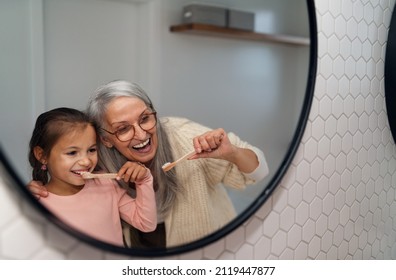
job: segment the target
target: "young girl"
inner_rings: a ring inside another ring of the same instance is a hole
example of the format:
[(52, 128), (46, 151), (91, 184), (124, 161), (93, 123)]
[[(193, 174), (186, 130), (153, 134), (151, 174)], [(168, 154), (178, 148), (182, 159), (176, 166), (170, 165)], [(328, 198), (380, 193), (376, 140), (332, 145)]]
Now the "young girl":
[(121, 219), (138, 229), (145, 232), (149, 232), (155, 230), (157, 223), (155, 196), (153, 186), (153, 178), (150, 171), (141, 164), (136, 162), (128, 162), (117, 172), (117, 179), (134, 184), (136, 189), (136, 198), (132, 198), (113, 179), (83, 179), (82, 172), (93, 172), (98, 161), (97, 150), (97, 137), (94, 125), (83, 112), (69, 108), (57, 108), (41, 114), (37, 119), (30, 142), (29, 161), (32, 168), (33, 179), (42, 181), (49, 193), (49, 197), (41, 198), (40, 202), (63, 221), (78, 230), (99, 240), (116, 245), (123, 246)]

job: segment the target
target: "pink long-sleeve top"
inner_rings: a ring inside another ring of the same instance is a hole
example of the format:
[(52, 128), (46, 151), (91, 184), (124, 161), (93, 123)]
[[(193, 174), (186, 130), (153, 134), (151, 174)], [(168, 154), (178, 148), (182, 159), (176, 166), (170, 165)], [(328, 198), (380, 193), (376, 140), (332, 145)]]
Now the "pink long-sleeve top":
[(61, 196), (50, 193), (48, 197), (40, 199), (40, 202), (50, 210), (53, 214), (72, 227), (92, 237), (105, 242), (124, 247), (122, 229), (120, 218), (134, 227), (144, 232), (149, 232), (155, 230), (157, 223), (157, 214), (155, 196), (153, 188), (153, 178), (150, 172), (148, 174), (144, 179), (136, 183), (136, 198), (130, 197), (125, 190), (118, 186), (114, 180), (108, 179), (93, 179), (87, 180), (83, 189), (74, 195), (65, 196)]

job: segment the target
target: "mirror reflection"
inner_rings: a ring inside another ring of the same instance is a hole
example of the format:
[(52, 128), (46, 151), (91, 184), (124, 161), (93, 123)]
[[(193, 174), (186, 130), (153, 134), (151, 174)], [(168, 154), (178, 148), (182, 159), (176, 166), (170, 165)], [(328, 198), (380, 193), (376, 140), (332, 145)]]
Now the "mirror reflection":
[(387, 113), (389, 123), (391, 130), (392, 136), (395, 141), (396, 138), (396, 114), (394, 109), (396, 98), (395, 92), (396, 86), (394, 78), (396, 75), (396, 70), (395, 66), (396, 58), (395, 48), (396, 36), (396, 12), (393, 10), (390, 25), (388, 33), (388, 38), (386, 48), (386, 53), (384, 69), (384, 79), (385, 93)]
[[(4, 117), (1, 123), (2, 134), (1, 145), (26, 183), (31, 180), (31, 169), (27, 161), (28, 145), (37, 115), (56, 107), (69, 107), (84, 110), (90, 96), (96, 88), (113, 80), (121, 79), (138, 83), (149, 95), (158, 115), (185, 118), (214, 129), (221, 128), (238, 136), (243, 140), (264, 152), (269, 174), (257, 184), (248, 185), (243, 191), (225, 187), (237, 215), (242, 214), (263, 191), (279, 167), (287, 152), (296, 129), (305, 93), (309, 63), (309, 45), (223, 38), (214, 36), (197, 36), (169, 31), (170, 26), (181, 23), (182, 7), (191, 2), (180, 0), (115, 1), (105, 0), (63, 1), (34, 1), (35, 5), (30, 5), (30, 1), (9, 1), (1, 3), (1, 25), (13, 27), (1, 30), (4, 40), (1, 44), (2, 67), (1, 84), (4, 101), (1, 106)], [(242, 11), (253, 11), (255, 15), (255, 32), (279, 35), (291, 35), (304, 38), (309, 38), (308, 15), (306, 1), (285, 0), (279, 1), (214, 1), (210, 4)], [(176, 246), (202, 238), (225, 224), (222, 224), (203, 233), (194, 230), (193, 237), (170, 244)], [(209, 1), (200, 1), (207, 5)]]

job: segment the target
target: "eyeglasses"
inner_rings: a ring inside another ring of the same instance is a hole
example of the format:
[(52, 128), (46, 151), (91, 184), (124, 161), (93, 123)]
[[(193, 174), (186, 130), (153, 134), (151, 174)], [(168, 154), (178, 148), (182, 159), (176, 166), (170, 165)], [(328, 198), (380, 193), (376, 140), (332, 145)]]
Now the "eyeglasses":
[[(100, 128), (103, 130), (108, 133), (116, 136), (119, 141), (124, 142), (129, 141), (134, 138), (135, 132), (135, 126), (131, 124), (127, 123), (125, 123), (114, 132), (111, 132), (103, 128)], [(142, 130), (146, 131), (152, 129), (156, 124), (157, 123), (156, 112), (152, 112), (152, 113), (143, 114), (139, 121), (138, 125)]]

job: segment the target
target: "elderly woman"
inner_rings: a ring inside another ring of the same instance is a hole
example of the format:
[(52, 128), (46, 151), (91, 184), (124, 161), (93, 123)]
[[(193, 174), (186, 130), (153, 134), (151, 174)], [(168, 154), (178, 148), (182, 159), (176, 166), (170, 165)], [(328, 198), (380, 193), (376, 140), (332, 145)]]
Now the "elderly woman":
[[(236, 213), (224, 186), (241, 189), (260, 181), (268, 174), (268, 167), (263, 152), (232, 133), (227, 133), (221, 128), (213, 130), (184, 118), (170, 117), (159, 117), (150, 99), (140, 86), (126, 81), (118, 80), (99, 87), (90, 98), (86, 112), (99, 128), (99, 169), (109, 172), (117, 172), (129, 161), (140, 162), (150, 169), (154, 178), (158, 211), (158, 229), (152, 233), (144, 233), (124, 224), (124, 238), (127, 245), (134, 247), (169, 247), (181, 245), (202, 238), (227, 224), (235, 217)], [(166, 163), (171, 162), (194, 150), (196, 153), (185, 162), (166, 172), (161, 167)], [(30, 182), (30, 189), (34, 194), (44, 196), (46, 195), (36, 182)], [(123, 185), (133, 195), (135, 186)]]

